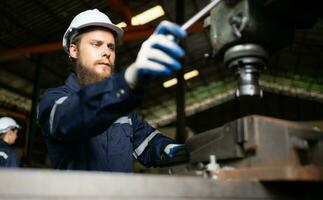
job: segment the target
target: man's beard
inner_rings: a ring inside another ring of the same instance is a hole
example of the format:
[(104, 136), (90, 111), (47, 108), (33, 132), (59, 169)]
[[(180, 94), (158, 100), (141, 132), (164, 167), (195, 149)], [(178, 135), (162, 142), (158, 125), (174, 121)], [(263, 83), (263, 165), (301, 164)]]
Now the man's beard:
[[(77, 59), (75, 69), (76, 74), (80, 84), (83, 85), (89, 85), (97, 82), (100, 81), (104, 80), (108, 78), (107, 76), (103, 76), (97, 73), (93, 70), (84, 66), (80, 60), (81, 59)], [(111, 74), (113, 74), (113, 72), (114, 66), (111, 66)]]

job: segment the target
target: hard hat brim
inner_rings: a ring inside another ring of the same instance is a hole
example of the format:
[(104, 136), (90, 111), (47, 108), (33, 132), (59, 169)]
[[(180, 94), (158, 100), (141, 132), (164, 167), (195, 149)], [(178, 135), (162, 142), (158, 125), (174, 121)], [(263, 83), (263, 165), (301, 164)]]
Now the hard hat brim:
[(4, 129), (0, 130), (0, 134), (2, 134), (7, 133), (10, 129), (14, 128), (19, 129), (21, 129), (21, 126), (17, 125), (13, 126), (10, 126)]

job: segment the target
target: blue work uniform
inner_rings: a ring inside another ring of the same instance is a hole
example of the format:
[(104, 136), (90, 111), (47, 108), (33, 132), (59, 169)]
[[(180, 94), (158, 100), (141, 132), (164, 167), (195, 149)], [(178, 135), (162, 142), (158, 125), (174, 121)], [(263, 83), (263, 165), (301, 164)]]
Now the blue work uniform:
[(0, 141), (0, 167), (18, 167), (18, 165), (16, 153), (14, 149), (8, 144), (5, 141), (1, 140)]
[(169, 144), (177, 142), (163, 135), (140, 118), (137, 113), (133, 111), (139, 104), (142, 96), (131, 91), (124, 79), (124, 72), (113, 75), (104, 81), (82, 87), (79, 83), (75, 73), (71, 73), (63, 86), (46, 90), (39, 104), (38, 118), (48, 149), (49, 156), (55, 169), (87, 170), (104, 171), (133, 172), (133, 158), (135, 158), (147, 167), (154, 166), (156, 160), (160, 160), (164, 149)]

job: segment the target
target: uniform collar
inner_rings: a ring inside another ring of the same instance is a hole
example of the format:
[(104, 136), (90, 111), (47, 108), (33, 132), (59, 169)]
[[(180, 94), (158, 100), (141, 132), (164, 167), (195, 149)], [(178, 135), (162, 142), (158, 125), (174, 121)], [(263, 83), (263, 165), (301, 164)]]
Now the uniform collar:
[(73, 72), (71, 73), (70, 74), (65, 82), (65, 86), (66, 85), (71, 88), (71, 89), (75, 91), (79, 91), (81, 88), (81, 86), (78, 81), (76, 74)]
[(0, 144), (2, 144), (6, 146), (10, 146), (10, 145), (1, 139), (0, 142)]

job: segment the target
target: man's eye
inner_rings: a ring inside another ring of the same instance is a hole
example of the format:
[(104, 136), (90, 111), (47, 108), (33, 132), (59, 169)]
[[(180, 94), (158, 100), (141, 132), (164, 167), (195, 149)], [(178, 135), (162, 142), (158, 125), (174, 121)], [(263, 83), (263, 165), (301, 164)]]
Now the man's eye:
[(99, 47), (101, 45), (98, 43), (91, 43), (92, 46)]
[(114, 51), (115, 50), (115, 46), (113, 45), (108, 45), (108, 48)]

